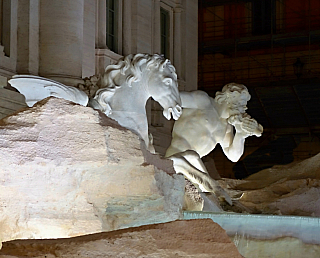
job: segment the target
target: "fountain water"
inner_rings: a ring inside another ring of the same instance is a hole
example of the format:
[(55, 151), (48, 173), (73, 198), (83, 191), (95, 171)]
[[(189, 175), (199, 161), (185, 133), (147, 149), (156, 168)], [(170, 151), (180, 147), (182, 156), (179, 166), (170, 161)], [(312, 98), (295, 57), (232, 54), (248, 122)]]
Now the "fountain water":
[[(221, 226), (233, 240), (237, 247), (240, 253), (246, 257), (282, 257), (280, 258), (289, 257), (320, 257), (320, 218), (314, 217), (292, 216), (263, 215), (259, 214), (216, 213), (208, 212), (196, 212), (186, 211), (184, 214), (184, 219), (202, 219), (209, 218)], [(272, 256), (267, 256), (267, 253), (272, 254)]]

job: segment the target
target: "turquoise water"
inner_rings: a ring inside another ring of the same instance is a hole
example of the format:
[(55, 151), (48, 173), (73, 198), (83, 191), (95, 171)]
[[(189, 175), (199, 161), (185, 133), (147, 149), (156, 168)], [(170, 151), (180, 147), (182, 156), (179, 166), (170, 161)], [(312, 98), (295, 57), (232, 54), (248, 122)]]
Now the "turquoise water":
[(183, 215), (185, 220), (194, 219), (204, 219), (208, 218), (211, 219), (225, 229), (229, 236), (234, 236), (239, 235), (250, 238), (265, 239), (270, 239), (282, 237), (292, 237), (299, 238), (302, 242), (310, 244), (320, 244), (320, 218), (316, 217), (290, 216), (265, 215), (255, 214), (220, 213), (206, 212), (194, 212), (186, 211)]

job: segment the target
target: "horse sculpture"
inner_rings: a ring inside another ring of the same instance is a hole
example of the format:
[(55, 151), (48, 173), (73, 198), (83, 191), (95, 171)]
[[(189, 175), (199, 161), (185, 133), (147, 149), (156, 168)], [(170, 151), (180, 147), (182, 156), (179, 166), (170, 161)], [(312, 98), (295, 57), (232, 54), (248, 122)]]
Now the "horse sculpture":
[(147, 100), (151, 97), (163, 107), (163, 115), (169, 120), (172, 116), (176, 121), (180, 116), (182, 110), (175, 69), (170, 63), (170, 61), (157, 54), (152, 55), (144, 54), (137, 54), (135, 55), (129, 55), (124, 58), (119, 60), (117, 64), (108, 66), (101, 80), (101, 89), (97, 91), (95, 96), (89, 103), (90, 106), (103, 112), (108, 116), (116, 120), (120, 125), (133, 131), (139, 135), (144, 141), (149, 151), (154, 152), (153, 146), (148, 134), (148, 125), (146, 111), (145, 107)]
[[(91, 107), (100, 110), (110, 117), (117, 121), (120, 125), (133, 131), (143, 139), (149, 151), (154, 152), (154, 149), (148, 134), (148, 125), (145, 105), (150, 96), (164, 108), (163, 115), (169, 120), (172, 116), (175, 120), (179, 118), (182, 110), (175, 69), (170, 63), (170, 61), (157, 54), (152, 55), (144, 54), (137, 54), (135, 55), (129, 55), (124, 58), (119, 60), (116, 65), (109, 65), (101, 78), (100, 87), (95, 96), (89, 103)], [(55, 81), (40, 77), (27, 75), (16, 75), (8, 82), (14, 87), (18, 89), (20, 93), (24, 95), (28, 106), (32, 106), (37, 102), (47, 97), (52, 96), (69, 100), (82, 105), (86, 106), (88, 102), (88, 97), (84, 92), (74, 87), (67, 86)]]

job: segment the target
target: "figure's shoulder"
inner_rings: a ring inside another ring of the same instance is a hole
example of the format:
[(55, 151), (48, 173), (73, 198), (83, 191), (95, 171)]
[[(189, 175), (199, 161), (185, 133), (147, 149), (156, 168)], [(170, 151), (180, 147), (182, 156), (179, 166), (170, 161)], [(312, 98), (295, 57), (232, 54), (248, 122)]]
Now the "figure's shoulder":
[(180, 92), (180, 96), (182, 101), (182, 106), (186, 108), (204, 108), (209, 105), (211, 105), (211, 103), (213, 100), (206, 92), (199, 90), (195, 90), (197, 91), (187, 92)]
[(185, 95), (196, 97), (202, 97), (207, 98), (210, 96), (205, 92), (200, 90), (197, 90), (189, 92), (184, 91), (180, 92), (180, 94)]

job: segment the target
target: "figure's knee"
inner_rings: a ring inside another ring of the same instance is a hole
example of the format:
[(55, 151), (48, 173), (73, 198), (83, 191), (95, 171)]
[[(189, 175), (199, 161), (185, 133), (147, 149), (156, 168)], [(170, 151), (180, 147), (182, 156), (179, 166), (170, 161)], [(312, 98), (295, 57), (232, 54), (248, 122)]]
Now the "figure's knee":
[(167, 150), (165, 154), (165, 157), (169, 157), (178, 153), (180, 153), (180, 150), (171, 145)]
[(184, 157), (196, 158), (200, 158), (198, 153), (196, 151), (192, 150), (187, 150), (180, 153), (180, 155)]
[(191, 148), (187, 140), (182, 137), (175, 135), (172, 139), (171, 144), (167, 150), (165, 156), (166, 157), (168, 157), (178, 153), (182, 153)]

